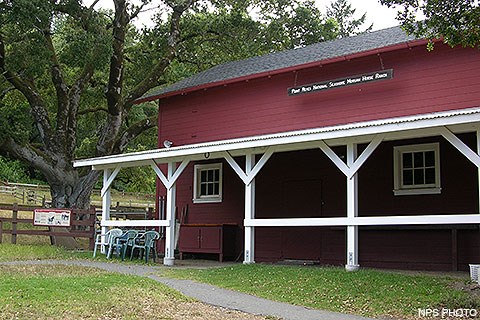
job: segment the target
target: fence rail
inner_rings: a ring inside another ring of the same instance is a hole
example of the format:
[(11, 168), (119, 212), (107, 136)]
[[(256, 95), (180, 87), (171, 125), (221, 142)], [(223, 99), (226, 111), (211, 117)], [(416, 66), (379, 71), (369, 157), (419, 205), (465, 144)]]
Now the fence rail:
[[(89, 210), (71, 209), (72, 213), (70, 223), (71, 226), (67, 228), (67, 232), (55, 230), (51, 227), (42, 227), (47, 229), (18, 229), (18, 224), (27, 224), (33, 227), (33, 213), (35, 209), (41, 209), (39, 206), (38, 208), (22, 205), (14, 204), (10, 206), (4, 205), (0, 205), (0, 210), (12, 212), (11, 218), (7, 217), (0, 217), (0, 243), (2, 242), (4, 233), (11, 235), (11, 243), (16, 245), (17, 239), (17, 235), (26, 235), (49, 236), (52, 240), (52, 237), (64, 237), (87, 238), (89, 239), (89, 248), (93, 250), (95, 239), (96, 210), (93, 206)], [(18, 218), (18, 212), (32, 212), (32, 218)], [(11, 229), (4, 229), (4, 225), (5, 221), (11, 223)]]

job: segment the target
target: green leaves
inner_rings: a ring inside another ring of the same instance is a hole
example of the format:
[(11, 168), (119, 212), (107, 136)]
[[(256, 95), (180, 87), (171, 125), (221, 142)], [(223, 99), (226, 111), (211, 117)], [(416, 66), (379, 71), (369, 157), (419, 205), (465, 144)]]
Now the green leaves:
[[(441, 39), (450, 46), (461, 45), (465, 47), (474, 47), (480, 45), (480, 10), (478, 1), (472, 0), (453, 0), (449, 1), (441, 0), (427, 0), (423, 1), (403, 0), (381, 0), (381, 3), (390, 7), (395, 6), (399, 9), (397, 17), (400, 22), (407, 33), (420, 37), (431, 39)], [(417, 15), (425, 19), (417, 21)], [(428, 48), (433, 49), (431, 42)]]

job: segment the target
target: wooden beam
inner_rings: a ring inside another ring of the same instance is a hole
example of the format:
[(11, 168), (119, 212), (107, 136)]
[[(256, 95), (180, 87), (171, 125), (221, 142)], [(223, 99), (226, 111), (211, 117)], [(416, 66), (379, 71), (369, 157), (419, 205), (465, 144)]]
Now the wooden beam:
[(445, 127), (440, 127), (439, 130), (440, 134), (456, 148), (469, 160), (478, 168), (480, 168), (480, 155), (475, 152), (462, 141), (454, 134), (448, 129)]
[(358, 217), (350, 218), (346, 217), (324, 218), (289, 218), (267, 219), (244, 219), (244, 226), (265, 227), (293, 227), (316, 226), (378, 226), (401, 225), (426, 225), (455, 224), (480, 224), (480, 214), (446, 214), (444, 215), (422, 215), (400, 216), (386, 216), (364, 217)]
[(108, 177), (105, 181), (105, 177), (104, 179), (104, 183), (101, 190), (101, 194), (102, 198), (103, 196), (110, 187), (112, 183), (118, 174), (121, 168), (122, 167), (116, 167), (112, 173), (108, 176), (107, 172), (108, 171), (104, 170), (104, 176), (106, 173)]

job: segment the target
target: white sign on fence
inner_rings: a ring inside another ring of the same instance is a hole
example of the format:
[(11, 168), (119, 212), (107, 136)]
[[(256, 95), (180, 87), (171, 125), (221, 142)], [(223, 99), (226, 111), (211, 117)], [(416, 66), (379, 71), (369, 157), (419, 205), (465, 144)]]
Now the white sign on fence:
[(39, 226), (54, 226), (69, 227), (70, 225), (71, 210), (55, 209), (34, 209), (34, 215), (33, 224)]

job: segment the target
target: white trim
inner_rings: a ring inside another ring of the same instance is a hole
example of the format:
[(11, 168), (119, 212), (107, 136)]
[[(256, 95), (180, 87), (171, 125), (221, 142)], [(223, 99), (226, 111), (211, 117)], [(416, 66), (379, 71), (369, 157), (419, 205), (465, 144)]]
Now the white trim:
[[(217, 163), (199, 164), (194, 165), (194, 171), (193, 194), (193, 198), (192, 200), (194, 204), (201, 203), (219, 203), (223, 201), (223, 164), (221, 162)], [(199, 185), (201, 182), (201, 178), (198, 174), (203, 170), (210, 170), (213, 169), (219, 169), (219, 194), (210, 196), (202, 196), (198, 193), (200, 193)]]
[[(393, 118), (342, 125), (273, 134), (196, 144), (125, 154), (80, 160), (74, 161), (74, 167), (94, 166), (95, 171), (104, 167), (116, 167), (119, 163), (123, 166), (132, 166), (145, 165), (145, 160), (155, 159), (163, 163), (169, 162), (173, 158), (188, 156), (202, 157), (206, 153), (216, 157), (222, 157), (223, 154), (213, 155), (220, 152), (256, 148), (255, 153), (263, 153), (262, 147), (275, 146), (282, 146), (282, 151), (296, 150), (295, 144), (313, 142), (321, 140), (341, 139), (348, 137), (352, 138), (383, 133), (391, 133), (393, 140), (401, 131), (427, 129), (433, 127), (469, 124), (480, 122), (480, 108), (469, 108), (459, 110)], [(437, 134), (428, 132), (432, 136)]]
[(325, 141), (318, 141), (319, 147), (327, 156), (348, 179), (352, 178), (357, 172), (360, 168), (376, 149), (384, 139), (384, 135), (378, 134), (380, 135), (375, 135), (366, 148), (358, 158), (355, 155), (355, 159), (351, 164), (347, 164), (331, 149)]
[(185, 169), (188, 165), (190, 161), (190, 157), (186, 157), (188, 158), (183, 159), (180, 165), (170, 177), (168, 179), (158, 166), (158, 165), (153, 159), (151, 164), (150, 165), (155, 172), (157, 176), (165, 187), (167, 189), (171, 189), (174, 185), (181, 174)]
[[(102, 198), (110, 187), (114, 180), (118, 174), (121, 168), (122, 167), (116, 167), (112, 173), (110, 174), (106, 180), (104, 178), (104, 182), (101, 191), (101, 196)], [(104, 176), (106, 173), (106, 171), (104, 171)]]
[(456, 136), (447, 128), (442, 126), (439, 130), (442, 136), (448, 141), (478, 168), (480, 168), (480, 155), (475, 152)]
[(403, 189), (394, 189), (393, 191), (395, 196), (400, 195), (398, 196), (405, 195), (422, 195), (441, 194), (442, 189), (440, 187), (436, 188), (423, 188)]
[(366, 217), (359, 217), (311, 218), (290, 218), (268, 219), (244, 219), (244, 227), (293, 227), (316, 226), (377, 226), (400, 225), (422, 225), (445, 224), (480, 224), (480, 214), (460, 214), (458, 215), (424, 215), (402, 216), (388, 216)]
[[(439, 142), (433, 143), (394, 146), (393, 150), (394, 190), (393, 189), (394, 195), (410, 195), (433, 194), (437, 194), (441, 193), (440, 157), (440, 151)], [(434, 169), (435, 169), (435, 184), (421, 184), (403, 185), (402, 176), (403, 162), (402, 157), (403, 153), (424, 152), (433, 151), (435, 159)]]
[[(244, 264), (250, 264), (255, 263), (255, 227), (244, 227)], [(245, 204), (244, 213), (245, 219), (255, 219), (255, 181), (254, 176), (250, 183), (245, 184)], [(255, 154), (247, 154), (245, 162), (245, 171), (247, 176), (252, 175), (253, 171), (255, 167)]]
[(170, 225), (170, 222), (167, 220), (102, 220), (101, 222), (101, 226), (104, 227), (165, 227)]

